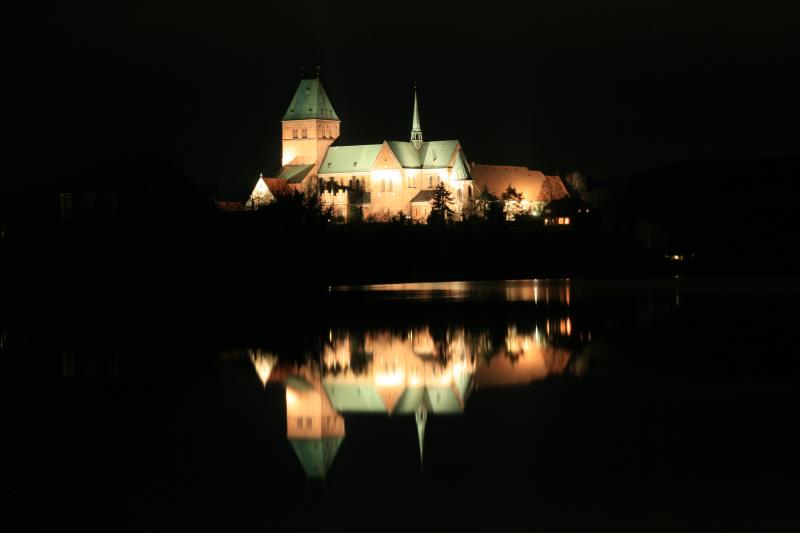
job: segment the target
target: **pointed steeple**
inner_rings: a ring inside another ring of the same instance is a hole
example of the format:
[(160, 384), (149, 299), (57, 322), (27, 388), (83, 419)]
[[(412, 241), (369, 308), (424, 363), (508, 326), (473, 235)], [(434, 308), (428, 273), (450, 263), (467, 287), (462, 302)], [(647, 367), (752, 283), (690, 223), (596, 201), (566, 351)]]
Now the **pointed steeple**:
[(323, 87), (319, 78), (312, 78), (308, 79), (302, 79), (288, 108), (282, 120), (284, 121), (317, 119), (328, 120), (339, 120)]
[(427, 422), (427, 409), (424, 402), (421, 402), (416, 410), (415, 415), (418, 435), (420, 459), (420, 467), (422, 470), (423, 464), (424, 439), (426, 420)]
[(416, 83), (414, 86), (414, 103), (412, 124), (411, 137), (411, 141), (417, 150), (419, 150), (422, 144), (423, 140), (421, 126), (419, 117), (417, 95)]

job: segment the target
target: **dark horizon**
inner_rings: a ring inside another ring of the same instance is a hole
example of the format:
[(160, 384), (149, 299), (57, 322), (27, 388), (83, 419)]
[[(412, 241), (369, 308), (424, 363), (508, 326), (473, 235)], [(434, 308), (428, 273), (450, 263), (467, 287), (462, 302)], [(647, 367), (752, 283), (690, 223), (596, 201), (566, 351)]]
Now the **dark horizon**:
[(797, 10), (783, 2), (727, 3), (656, 2), (643, 6), (621, 0), (599, 7), (583, 1), (566, 5), (517, 7), (503, 2), (479, 9), (464, 5), (427, 4), (418, 10), (380, 7), (364, 2), (338, 8), (322, 2), (304, 10), (266, 5), (216, 8), (204, 3), (163, 6), (85, 4), (34, 9), (16, 2), (3, 26), (9, 38), (9, 130), (15, 133), (3, 186), (85, 168), (117, 156), (160, 156), (203, 183), (277, 170), (280, 162), (279, 124), (300, 77), (300, 66), (312, 77), (316, 65), (343, 127), (339, 144), (365, 144), (409, 137), (413, 82), (419, 83), (422, 124), (425, 139), (459, 138), (470, 160), (491, 164), (521, 165), (561, 174), (577, 169), (592, 177), (618, 175), (691, 159), (800, 155), (796, 124), (799, 117), (796, 39)]

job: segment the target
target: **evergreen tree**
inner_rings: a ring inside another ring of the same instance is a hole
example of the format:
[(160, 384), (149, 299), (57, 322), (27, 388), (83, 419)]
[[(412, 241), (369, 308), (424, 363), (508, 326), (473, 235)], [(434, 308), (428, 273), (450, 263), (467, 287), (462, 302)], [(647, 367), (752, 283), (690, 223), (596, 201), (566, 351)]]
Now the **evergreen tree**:
[(434, 190), (433, 198), (431, 200), (431, 210), (428, 219), (428, 223), (432, 224), (449, 222), (453, 219), (454, 211), (450, 206), (453, 202), (451, 193), (443, 183), (439, 183)]

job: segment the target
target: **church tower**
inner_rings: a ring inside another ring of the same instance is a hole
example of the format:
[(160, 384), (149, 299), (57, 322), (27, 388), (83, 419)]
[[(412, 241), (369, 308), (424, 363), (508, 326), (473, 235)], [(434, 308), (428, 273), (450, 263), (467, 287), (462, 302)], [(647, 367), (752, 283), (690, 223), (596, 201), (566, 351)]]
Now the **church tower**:
[(293, 98), (282, 121), (282, 166), (313, 166), (307, 175), (315, 177), (329, 147), (340, 134), (340, 122), (319, 79), (319, 70), (317, 70), (317, 78), (301, 79)]
[(416, 85), (415, 83), (414, 92), (414, 102), (412, 124), (411, 136), (410, 140), (417, 150), (419, 150), (423, 142), (421, 126), (419, 117)]

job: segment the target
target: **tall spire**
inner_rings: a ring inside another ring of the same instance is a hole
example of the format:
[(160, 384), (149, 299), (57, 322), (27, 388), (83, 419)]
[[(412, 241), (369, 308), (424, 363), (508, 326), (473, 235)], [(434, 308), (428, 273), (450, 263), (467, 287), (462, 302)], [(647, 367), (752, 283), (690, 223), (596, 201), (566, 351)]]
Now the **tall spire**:
[(419, 150), (422, 144), (423, 140), (421, 126), (419, 117), (417, 97), (417, 88), (415, 82), (414, 87), (414, 104), (411, 135), (411, 141), (417, 150)]
[(423, 457), (424, 441), (425, 427), (427, 419), (427, 409), (423, 401), (419, 405), (415, 413), (415, 417), (417, 428), (419, 445), (420, 459), (420, 467), (422, 470), (423, 464)]

